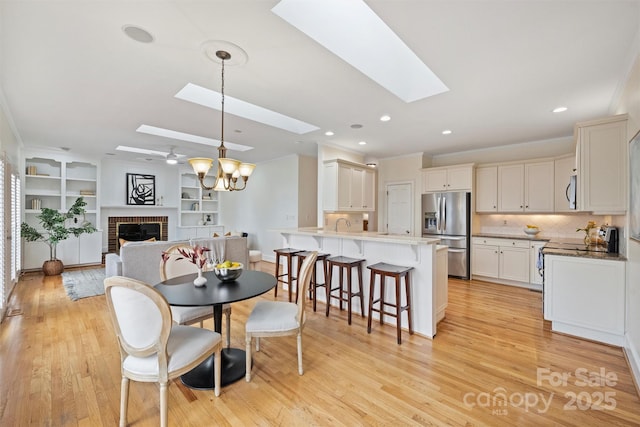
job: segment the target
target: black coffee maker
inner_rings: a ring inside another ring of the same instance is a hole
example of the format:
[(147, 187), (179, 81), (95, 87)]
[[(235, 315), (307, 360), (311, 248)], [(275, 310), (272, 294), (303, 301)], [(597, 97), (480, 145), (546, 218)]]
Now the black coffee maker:
[(605, 243), (608, 253), (619, 253), (619, 236), (617, 227), (609, 226), (605, 226), (602, 230), (603, 239)]

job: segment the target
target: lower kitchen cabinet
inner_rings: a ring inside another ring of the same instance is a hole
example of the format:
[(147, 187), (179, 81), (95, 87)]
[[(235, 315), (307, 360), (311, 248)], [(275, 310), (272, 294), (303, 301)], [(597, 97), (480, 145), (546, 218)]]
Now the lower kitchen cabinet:
[(530, 241), (526, 240), (491, 238), (474, 237), (472, 241), (472, 273), (474, 277), (492, 279), (497, 282), (527, 287), (530, 287), (530, 273), (531, 254)]
[(620, 346), (624, 345), (625, 321), (625, 295), (626, 291), (625, 274), (625, 261), (607, 260), (556, 255), (545, 255), (544, 270), (544, 311), (545, 319), (552, 321), (552, 330), (614, 345)]

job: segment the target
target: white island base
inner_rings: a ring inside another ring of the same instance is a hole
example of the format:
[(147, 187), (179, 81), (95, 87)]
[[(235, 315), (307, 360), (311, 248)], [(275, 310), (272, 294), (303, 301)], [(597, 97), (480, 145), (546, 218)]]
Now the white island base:
[[(413, 328), (415, 333), (432, 339), (436, 334), (437, 322), (444, 318), (447, 301), (447, 247), (438, 245), (439, 239), (386, 235), (375, 233), (340, 233), (317, 230), (294, 229), (296, 230), (277, 230), (283, 237), (283, 247), (328, 253), (332, 256), (343, 256), (366, 259), (363, 265), (363, 288), (365, 317), (368, 311), (370, 272), (365, 266), (381, 262), (409, 267), (413, 267), (410, 277)], [(385, 300), (391, 302), (395, 301), (394, 289), (389, 279), (385, 291)], [(334, 269), (332, 287), (338, 286), (339, 280), (338, 269)], [(408, 329), (407, 316), (403, 312), (401, 316), (403, 329)], [(318, 301), (326, 302), (325, 292), (317, 292)], [(353, 312), (360, 314), (359, 303), (356, 299), (353, 305)], [(385, 316), (384, 323), (396, 324), (395, 318)], [(354, 271), (352, 283), (357, 283), (357, 276)], [(379, 291), (379, 278), (376, 282), (376, 295)], [(379, 321), (379, 313), (374, 313), (373, 318)], [(338, 301), (332, 298), (332, 304), (337, 306)], [(404, 305), (404, 291), (402, 295)]]

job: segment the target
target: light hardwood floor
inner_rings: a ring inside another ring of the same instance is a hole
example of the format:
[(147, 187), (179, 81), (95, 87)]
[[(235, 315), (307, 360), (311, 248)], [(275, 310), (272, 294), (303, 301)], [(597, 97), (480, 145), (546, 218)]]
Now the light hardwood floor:
[[(335, 309), (327, 319), (321, 303), (316, 314), (308, 304), (308, 321), (303, 338), (305, 375), (297, 375), (295, 338), (263, 339), (260, 352), (255, 354), (252, 382), (240, 381), (223, 388), (219, 399), (210, 391), (194, 391), (175, 381), (169, 386), (169, 422), (171, 426), (312, 425), (507, 425), (573, 425), (577, 426), (640, 425), (640, 402), (621, 349), (552, 333), (541, 317), (541, 294), (523, 289), (474, 281), (449, 280), (449, 305), (434, 341), (404, 332), (402, 345), (396, 345), (394, 326), (376, 323), (370, 336), (366, 331), (366, 319), (356, 316), (348, 327), (345, 313)], [(22, 277), (10, 302), (11, 315), (0, 325), (0, 426), (116, 426), (118, 421), (120, 373), (119, 355), (103, 295), (70, 302), (61, 284), (61, 278), (29, 274)], [(156, 426), (159, 422), (158, 387), (153, 384), (131, 383), (129, 426)], [(244, 322), (255, 300), (232, 305), (232, 346), (244, 348)], [(597, 373), (590, 386), (580, 383), (579, 369)], [(565, 384), (550, 384), (563, 373), (569, 373)], [(262, 263), (261, 268), (271, 273), (274, 264)], [(603, 372), (609, 379), (609, 385), (601, 384)], [(286, 292), (279, 292), (278, 300), (286, 298)], [(273, 291), (261, 298), (273, 299)], [(538, 370), (547, 374), (539, 378)]]

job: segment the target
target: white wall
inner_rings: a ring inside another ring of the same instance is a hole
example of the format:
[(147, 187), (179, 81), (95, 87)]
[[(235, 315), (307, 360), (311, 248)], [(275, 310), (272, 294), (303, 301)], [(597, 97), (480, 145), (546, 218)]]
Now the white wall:
[(9, 163), (18, 171), (19, 161), (19, 144), (15, 134), (14, 133), (10, 123), (10, 117), (6, 111), (5, 112), (6, 107), (2, 93), (0, 91), (0, 149), (6, 156)]
[[(627, 251), (627, 275), (626, 324), (627, 329), (625, 349), (636, 380), (636, 384), (640, 384), (640, 242), (630, 239), (627, 232), (625, 236)], [(630, 141), (640, 130), (640, 32), (639, 32), (635, 62), (629, 74), (618, 104), (614, 109), (615, 114), (627, 113), (629, 117), (628, 122), (627, 135)], [(627, 217), (626, 230), (629, 230), (629, 221)]]
[(421, 170), (423, 162), (423, 157), (422, 153), (417, 153), (411, 155), (387, 159), (382, 159), (378, 161), (378, 181), (377, 204), (377, 231), (386, 231), (387, 216), (386, 193), (386, 186), (389, 184), (409, 182), (413, 184), (414, 202), (414, 224), (413, 235), (420, 236), (422, 232), (420, 219), (421, 215)]
[(453, 165), (458, 164), (473, 163), (477, 164), (499, 162), (505, 162), (546, 157), (555, 157), (570, 153), (575, 153), (575, 143), (572, 135), (567, 137), (540, 141), (536, 141), (510, 145), (506, 147), (501, 147), (473, 150), (463, 152), (434, 156), (431, 162), (431, 167)]
[(298, 226), (301, 227), (315, 226), (317, 220), (318, 202), (318, 163), (316, 157), (300, 156), (299, 161), (298, 178), (299, 182), (298, 193)]
[(239, 192), (220, 192), (221, 216), (221, 222), (225, 227), (225, 231), (241, 231), (249, 233), (249, 247), (261, 250), (265, 260), (274, 261), (273, 250), (282, 246), (282, 238), (279, 233), (270, 230), (281, 228), (294, 228), (298, 227), (299, 164), (299, 156), (292, 155), (286, 157), (258, 164), (250, 178), (246, 189)]

